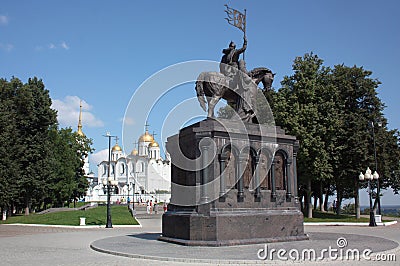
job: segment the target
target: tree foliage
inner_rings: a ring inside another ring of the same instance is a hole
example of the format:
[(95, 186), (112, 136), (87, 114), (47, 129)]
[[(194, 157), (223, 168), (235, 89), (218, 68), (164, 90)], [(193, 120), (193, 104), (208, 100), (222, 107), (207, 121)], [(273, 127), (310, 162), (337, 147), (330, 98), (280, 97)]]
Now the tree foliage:
[[(350, 67), (342, 65), (337, 65), (332, 68), (323, 66), (323, 60), (311, 53), (295, 59), (293, 65), (294, 73), (290, 76), (285, 76), (278, 91), (266, 92), (271, 101), (271, 105), (275, 118), (276, 124), (282, 126), (288, 133), (297, 137), (300, 142), (300, 148), (298, 154), (298, 174), (301, 188), (307, 188), (301, 191), (308, 201), (312, 194), (322, 199), (322, 193), (332, 193), (332, 186), (336, 191), (339, 203), (343, 199), (357, 196), (358, 186), (366, 186), (358, 182), (358, 175), (368, 167), (375, 170), (373, 136), (376, 140), (377, 170), (381, 176), (380, 184), (382, 188), (392, 187), (396, 192), (399, 188), (399, 131), (387, 129), (387, 121), (383, 114), (384, 105), (378, 97), (377, 90), (380, 84), (378, 80), (371, 78), (372, 72), (356, 66)], [(379, 121), (383, 126), (378, 127)]]
[(2, 144), (0, 150), (0, 208), (9, 210), (14, 209), (18, 210), (25, 209), (26, 215), (31, 210), (44, 208), (48, 206), (61, 205), (63, 201), (81, 196), (87, 185), (82, 168), (83, 164), (82, 158), (91, 152), (91, 141), (84, 137), (79, 136), (70, 129), (58, 129), (55, 109), (51, 109), (51, 100), (49, 94), (42, 81), (36, 78), (29, 79), (25, 84), (15, 77), (8, 81), (0, 78), (0, 140)]

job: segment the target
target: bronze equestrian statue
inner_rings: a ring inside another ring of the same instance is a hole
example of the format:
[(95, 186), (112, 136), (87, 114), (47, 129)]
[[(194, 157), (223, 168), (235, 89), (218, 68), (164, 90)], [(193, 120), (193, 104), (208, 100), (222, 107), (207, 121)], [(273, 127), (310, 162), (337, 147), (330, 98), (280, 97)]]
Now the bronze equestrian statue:
[[(270, 69), (263, 67), (255, 68), (248, 72), (246, 68), (245, 60), (239, 60), (239, 56), (246, 50), (247, 44), (246, 38), (244, 36), (244, 43), (242, 48), (237, 49), (235, 44), (231, 42), (228, 48), (223, 50), (223, 56), (220, 65), (220, 72), (203, 72), (198, 76), (195, 87), (198, 99), (203, 110), (208, 112), (208, 118), (214, 118), (214, 110), (216, 105), (221, 98), (226, 100), (229, 105), (233, 107), (243, 122), (255, 123), (259, 123), (255, 113), (258, 88), (257, 86), (261, 82), (265, 91), (271, 89), (274, 75)], [(207, 109), (208, 102), (208, 111)]]

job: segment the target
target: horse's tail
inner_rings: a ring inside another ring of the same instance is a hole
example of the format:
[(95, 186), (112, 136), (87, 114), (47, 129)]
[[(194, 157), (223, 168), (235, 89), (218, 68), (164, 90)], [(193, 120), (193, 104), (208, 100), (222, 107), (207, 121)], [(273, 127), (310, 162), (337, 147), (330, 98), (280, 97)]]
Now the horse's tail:
[(201, 73), (198, 78), (196, 82), (196, 84), (195, 89), (197, 94), (197, 98), (200, 104), (200, 105), (204, 111), (207, 111), (206, 104), (206, 100), (204, 91), (203, 86), (204, 79), (203, 74), (204, 73)]

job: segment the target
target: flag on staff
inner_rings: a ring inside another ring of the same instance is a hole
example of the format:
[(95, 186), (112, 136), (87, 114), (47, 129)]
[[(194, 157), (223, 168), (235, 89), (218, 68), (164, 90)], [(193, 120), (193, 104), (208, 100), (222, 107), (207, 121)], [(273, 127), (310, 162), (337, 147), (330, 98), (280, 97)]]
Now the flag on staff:
[(246, 14), (243, 14), (237, 10), (236, 10), (232, 8), (228, 7), (228, 5), (225, 5), (227, 9), (224, 11), (227, 13), (228, 17), (224, 19), (226, 19), (230, 25), (232, 25), (238, 28), (244, 32), (246, 31)]

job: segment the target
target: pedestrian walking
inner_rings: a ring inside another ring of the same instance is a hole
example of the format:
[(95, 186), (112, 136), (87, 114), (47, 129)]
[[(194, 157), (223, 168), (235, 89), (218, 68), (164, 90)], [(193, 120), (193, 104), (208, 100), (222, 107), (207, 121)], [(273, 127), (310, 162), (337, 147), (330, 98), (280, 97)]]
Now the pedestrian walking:
[(157, 201), (155, 201), (154, 206), (154, 213), (157, 214), (158, 212), (158, 206)]
[(151, 199), (149, 204), (150, 206), (150, 214), (152, 214), (153, 203)]
[(146, 206), (147, 214), (150, 214), (150, 210), (151, 206), (149, 200), (146, 201)]

